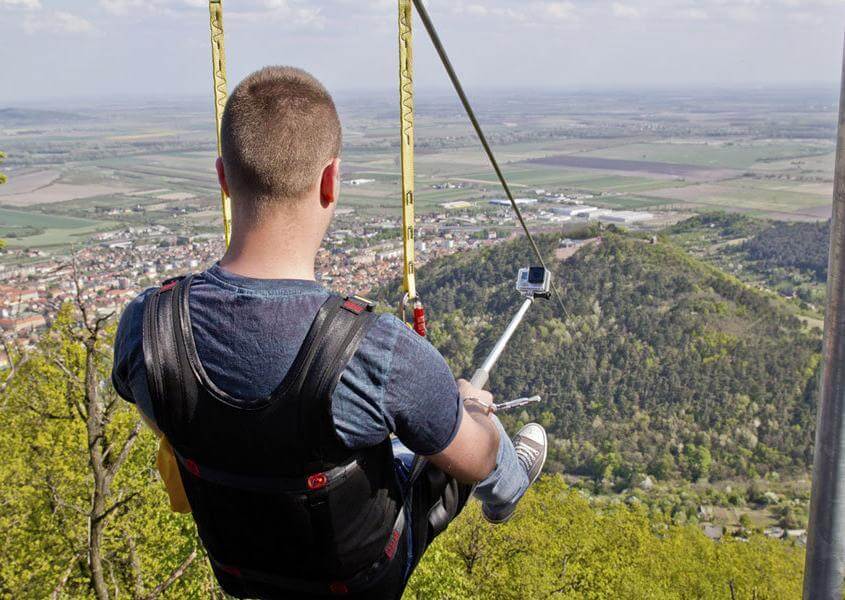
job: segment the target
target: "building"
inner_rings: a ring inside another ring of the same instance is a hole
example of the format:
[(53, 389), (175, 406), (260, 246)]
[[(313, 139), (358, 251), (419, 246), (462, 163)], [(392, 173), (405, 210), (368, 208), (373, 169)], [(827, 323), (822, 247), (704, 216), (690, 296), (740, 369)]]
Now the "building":
[(650, 213), (646, 212), (624, 211), (608, 211), (598, 217), (603, 221), (617, 223), (632, 223), (645, 221), (653, 219), (654, 216)]
[(471, 208), (472, 204), (467, 201), (455, 201), (451, 202), (448, 202), (440, 204), (444, 209), (449, 210), (464, 209)]
[(575, 205), (576, 206), (570, 206), (556, 207), (551, 210), (555, 213), (573, 217), (588, 217), (590, 214), (600, 210), (598, 207), (583, 205), (579, 206)]
[[(518, 205), (526, 205), (535, 204), (539, 201), (537, 199), (529, 198), (518, 198), (513, 201)], [(499, 206), (511, 206), (510, 200), (505, 199), (495, 199), (489, 201), (489, 204)]]
[(8, 318), (0, 319), (0, 328), (7, 331), (11, 331), (17, 333), (24, 331), (30, 331), (37, 328), (46, 327), (46, 320), (43, 316), (34, 314), (29, 314), (14, 318)]

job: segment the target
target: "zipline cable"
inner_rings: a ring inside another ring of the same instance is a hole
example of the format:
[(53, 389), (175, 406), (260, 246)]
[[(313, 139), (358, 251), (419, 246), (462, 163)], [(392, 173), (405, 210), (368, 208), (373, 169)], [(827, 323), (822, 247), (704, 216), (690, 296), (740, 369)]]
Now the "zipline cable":
[[(451, 81), (483, 147), (499, 180), (537, 259), (542, 267), (547, 269), (545, 261), (525, 221), (521, 211), (514, 197), (469, 101), (422, 0), (413, 0), (413, 3)], [(565, 315), (570, 316), (557, 287), (553, 280), (551, 289)]]

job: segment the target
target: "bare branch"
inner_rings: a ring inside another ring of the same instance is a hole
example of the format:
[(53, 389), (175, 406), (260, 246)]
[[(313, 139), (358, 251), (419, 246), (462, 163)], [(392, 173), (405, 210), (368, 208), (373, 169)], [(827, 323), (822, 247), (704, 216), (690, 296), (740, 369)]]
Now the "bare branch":
[(58, 600), (59, 597), (79, 560), (83, 557), (83, 552), (78, 552), (70, 561), (62, 577), (54, 589), (50, 597), (53, 600)]
[(134, 538), (128, 533), (124, 533), (127, 544), (129, 555), (129, 563), (133, 576), (134, 593), (133, 597), (139, 599), (143, 597), (144, 593), (144, 587), (142, 570), (140, 560), (138, 556)]
[(132, 494), (114, 504), (109, 508), (104, 511), (98, 515), (95, 515), (92, 520), (93, 523), (97, 523), (106, 519), (109, 515), (122, 506), (126, 505), (140, 494), (137, 492), (133, 492)]
[(84, 516), (88, 516), (88, 511), (73, 505), (65, 501), (61, 496), (49, 476), (45, 480), (46, 485), (49, 489), (52, 501), (54, 506), (66, 508)]
[(165, 581), (160, 584), (148, 595), (143, 600), (153, 600), (159, 596), (182, 577), (197, 557), (197, 551), (195, 548), (190, 555), (183, 562)]
[[(129, 456), (129, 453), (133, 445), (141, 431), (143, 424), (141, 420), (139, 419), (127, 437), (120, 452), (115, 460), (108, 468), (107, 477), (109, 481), (111, 481)], [(111, 449), (111, 445), (106, 452), (105, 459)]]
[[(3, 351), (9, 364), (9, 371), (4, 380), (0, 384), (0, 394), (4, 393), (20, 368), (28, 362), (30, 358), (31, 354), (21, 354), (19, 349), (14, 354), (10, 347), (9, 341), (4, 335), (2, 338)], [(19, 355), (16, 360), (15, 355)]]
[[(60, 368), (67, 377), (84, 391), (84, 381), (79, 376), (74, 373), (59, 359), (53, 359), (53, 363)], [(67, 397), (68, 403), (74, 406), (81, 420), (86, 421), (88, 417), (85, 406), (77, 399), (68, 393)]]

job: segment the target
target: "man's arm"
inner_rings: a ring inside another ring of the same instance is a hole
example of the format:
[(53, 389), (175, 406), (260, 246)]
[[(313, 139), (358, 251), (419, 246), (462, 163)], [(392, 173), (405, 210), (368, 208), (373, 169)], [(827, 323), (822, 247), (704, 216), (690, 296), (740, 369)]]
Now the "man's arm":
[(476, 388), (465, 380), (458, 380), (458, 386), (461, 399), (464, 403), (462, 420), (457, 433), (451, 443), (441, 452), (427, 458), (430, 462), (462, 483), (476, 483), (488, 477), (496, 467), (496, 460), (500, 441), (498, 430), (491, 418), (493, 397), (489, 392)]

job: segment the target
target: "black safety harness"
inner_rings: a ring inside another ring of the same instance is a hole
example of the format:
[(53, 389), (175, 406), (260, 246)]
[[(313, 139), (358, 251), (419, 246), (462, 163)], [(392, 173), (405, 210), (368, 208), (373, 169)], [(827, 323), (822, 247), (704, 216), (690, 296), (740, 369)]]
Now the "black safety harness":
[(193, 275), (167, 282), (146, 301), (143, 329), (144, 359), (156, 423), (172, 444), (199, 533), (220, 584), (234, 596), (291, 597), (291, 593), (319, 596), (359, 592), (375, 585), (387, 571), (404, 540), (405, 515), (393, 468), (393, 456), (389, 438), (373, 448), (348, 450), (336, 435), (332, 414), (332, 392), (375, 317), (370, 304), (358, 298), (330, 297), (317, 313), (298, 354), (283, 381), (269, 397), (245, 401), (231, 396), (212, 382), (197, 355), (189, 311), (189, 296)]

